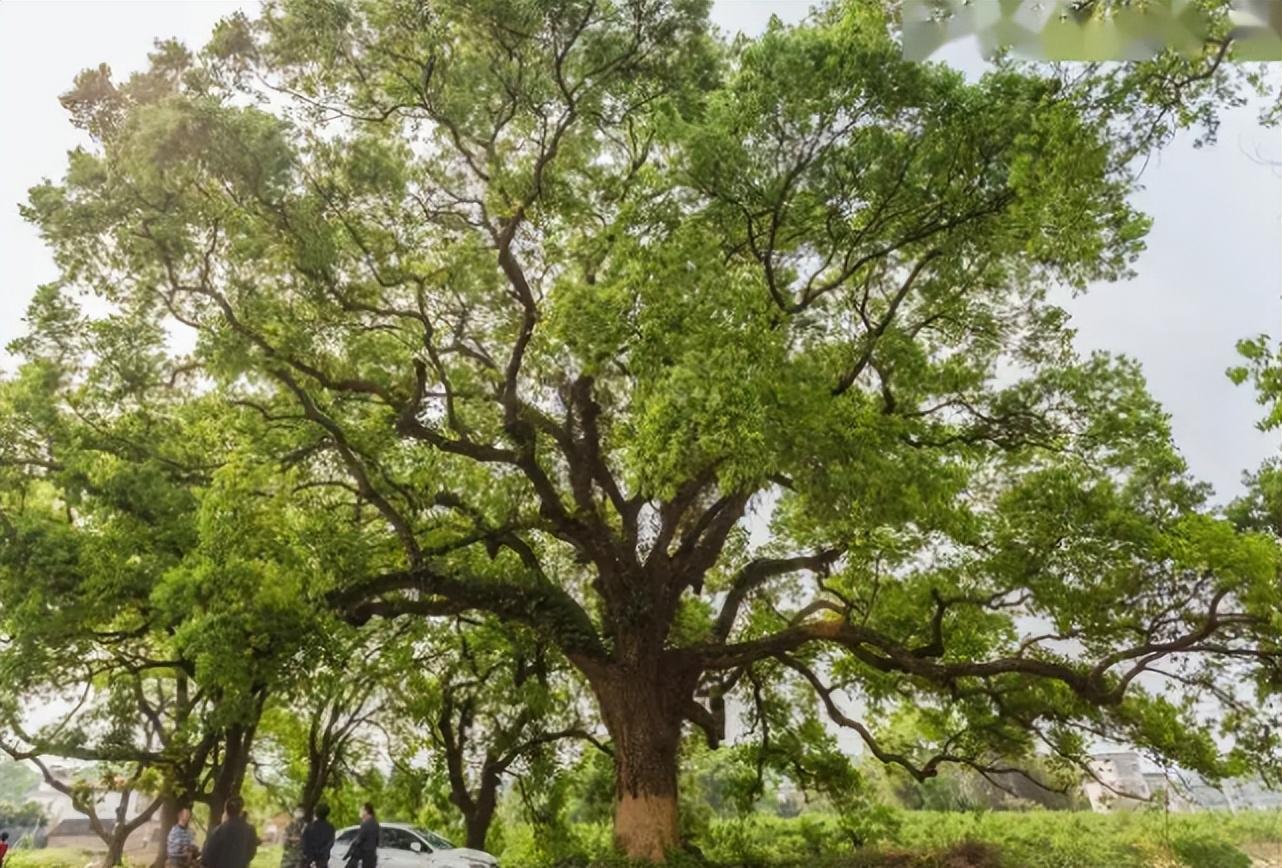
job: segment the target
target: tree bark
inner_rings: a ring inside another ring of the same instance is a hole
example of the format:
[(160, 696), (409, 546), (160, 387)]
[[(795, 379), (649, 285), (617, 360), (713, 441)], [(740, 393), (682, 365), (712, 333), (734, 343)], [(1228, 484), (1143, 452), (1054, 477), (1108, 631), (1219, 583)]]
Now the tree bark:
[(110, 832), (106, 832), (101, 823), (96, 821), (96, 814), (91, 814), (91, 825), (97, 823), (99, 836), (108, 847), (102, 865), (106, 868), (114, 868), (123, 864), (123, 851), (130, 836), (140, 827), (146, 824), (155, 813), (161, 803), (161, 799), (154, 800), (131, 820), (127, 821), (129, 806), (135, 795), (131, 788), (126, 788), (122, 792), (116, 811), (116, 821)]
[(167, 840), (169, 832), (177, 822), (179, 801), (176, 795), (169, 795), (164, 798), (160, 808), (160, 821), (159, 838), (156, 855), (153, 860), (151, 868), (164, 868), (167, 861)]
[(470, 716), (465, 710), (455, 732), (455, 724), (451, 717), (454, 705), (448, 703), (437, 724), (446, 758), (447, 771), (451, 789), (450, 800), (463, 815), (466, 833), (466, 848), (483, 850), (497, 806), (497, 793), (501, 777), (499, 770), (493, 765), (493, 758), (488, 756), (482, 769), (479, 787), (475, 795), (470, 791), (464, 771), (465, 760), (464, 753)]
[(307, 776), (302, 791), (300, 803), (308, 819), (312, 818), (316, 807), (319, 803), (327, 782), (328, 775), (325, 769), (326, 760), (313, 751), (309, 751), (309, 758)]
[(228, 800), (239, 794), (250, 764), (251, 750), (256, 731), (256, 721), (251, 725), (236, 724), (227, 728), (223, 742), (223, 754), (207, 801), (210, 812), (208, 830), (212, 831), (222, 820)]
[(630, 859), (661, 861), (680, 846), (677, 775), (679, 747), (685, 710), (693, 695), (698, 672), (682, 671), (658, 652), (636, 662), (611, 665), (589, 675), (613, 744), (615, 771), (614, 840), (617, 849)]
[(487, 768), (483, 773), (483, 778), (476, 798), (470, 801), (469, 808), (465, 810), (466, 848), (484, 851), (490, 827), (496, 812), (498, 789), (501, 778), (497, 773), (493, 773)]
[(122, 833), (122, 828), (116, 827), (111, 833), (107, 842), (107, 850), (104, 856), (102, 864), (105, 868), (114, 868), (123, 864), (123, 853), (127, 838), (127, 833)]

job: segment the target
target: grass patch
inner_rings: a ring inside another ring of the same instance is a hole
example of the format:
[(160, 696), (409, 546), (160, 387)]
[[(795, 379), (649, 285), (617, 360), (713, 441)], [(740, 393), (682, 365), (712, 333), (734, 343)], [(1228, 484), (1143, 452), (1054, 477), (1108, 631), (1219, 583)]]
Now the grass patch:
[(61, 848), (29, 849), (25, 848), (11, 850), (5, 860), (5, 868), (83, 868), (90, 864), (97, 864), (103, 857), (89, 850), (78, 848), (65, 847)]
[(278, 845), (260, 847), (251, 863), (250, 868), (280, 868), (282, 855), (283, 847)]

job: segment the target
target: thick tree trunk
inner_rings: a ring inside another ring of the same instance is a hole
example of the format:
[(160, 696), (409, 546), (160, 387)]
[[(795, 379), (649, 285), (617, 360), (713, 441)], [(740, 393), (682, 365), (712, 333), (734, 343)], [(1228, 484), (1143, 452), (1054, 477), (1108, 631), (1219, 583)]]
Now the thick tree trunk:
[(129, 835), (136, 826), (126, 822), (129, 812), (129, 806), (133, 796), (132, 789), (126, 788), (120, 793), (120, 797), (115, 813), (115, 823), (111, 831), (104, 836), (100, 833), (100, 837), (105, 837), (104, 843), (108, 846), (102, 862), (103, 868), (114, 868), (123, 864), (123, 851)]
[(307, 774), (301, 795), (300, 804), (309, 820), (314, 816), (314, 810), (319, 803), (327, 783), (327, 759), (319, 754), (316, 750), (309, 750), (309, 758)]
[(103, 868), (114, 868), (123, 864), (123, 854), (130, 830), (128, 827), (116, 826), (110, 834), (107, 843), (107, 850), (103, 858), (102, 864)]
[(249, 767), (252, 746), (256, 730), (256, 721), (254, 725), (235, 725), (228, 728), (223, 741), (223, 755), (208, 798), (210, 814), (208, 827), (210, 831), (222, 821), (228, 799), (239, 794)]
[(177, 796), (171, 795), (165, 798), (160, 809), (160, 821), (159, 838), (156, 855), (153, 860), (151, 868), (164, 868), (167, 860), (167, 840), (169, 832), (177, 822), (179, 802)]
[(233, 794), (224, 782), (216, 780), (206, 800), (209, 811), (207, 827), (207, 834), (212, 832), (223, 820), (227, 802)]
[(616, 758), (616, 791), (614, 831), (616, 845), (627, 857), (660, 861), (680, 846), (677, 780), (677, 752), (681, 723), (663, 722), (632, 723), (612, 729)]
[(497, 774), (485, 774), (476, 798), (471, 801), (469, 809), (465, 810), (466, 848), (484, 851), (490, 827), (496, 811), (498, 790), (500, 779)]
[(470, 849), (485, 851), (489, 828), (493, 819), (495, 811), (493, 805), (487, 809), (479, 808), (466, 818), (466, 829), (465, 846)]
[(620, 664), (589, 676), (600, 704), (603, 720), (612, 739), (616, 778), (614, 833), (616, 847), (629, 858), (660, 861), (680, 846), (677, 779), (679, 746), (685, 709), (691, 700), (697, 675), (667, 666), (661, 653), (637, 664)]

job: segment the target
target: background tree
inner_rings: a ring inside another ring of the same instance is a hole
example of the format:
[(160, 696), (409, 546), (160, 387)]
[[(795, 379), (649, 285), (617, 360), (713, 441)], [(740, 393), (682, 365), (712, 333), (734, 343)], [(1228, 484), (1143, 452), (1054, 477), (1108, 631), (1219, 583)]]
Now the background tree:
[(30, 791), (38, 785), (42, 776), (28, 764), (15, 762), (0, 762), (0, 801), (13, 805), (23, 804)]
[[(63, 102), (96, 144), (71, 156), (66, 179), (33, 189), (26, 212), (54, 249), (65, 289), (89, 290), (147, 320), (190, 326), (207, 395), (260, 416), (252, 477), (287, 499), (303, 567), (324, 555), (331, 586), (323, 599), (352, 619), (483, 614), (532, 630), (576, 667), (594, 694), (616, 758), (616, 841), (630, 855), (656, 859), (678, 845), (678, 751), (687, 722), (719, 741), (725, 703), (776, 672), (805, 687), (831, 719), (858, 732), (874, 755), (924, 780), (944, 765), (1043, 749), (1080, 762), (1090, 737), (1122, 738), (1211, 773), (1223, 765), (1208, 724), (1151, 686), (1175, 663), (1222, 678), (1250, 675), (1275, 658), (1277, 544), (1213, 516), (1132, 362), (1074, 356), (1067, 317), (1047, 291), (1126, 276), (1149, 223), (1129, 205), (1137, 160), (1224, 99), (1231, 42), (1198, 58), (1078, 73), (1002, 63), (973, 85), (945, 67), (904, 63), (880, 4), (836, 4), (797, 28), (774, 23), (761, 38), (723, 45), (707, 29), (705, 2), (342, 3), (296, 0), (268, 6), (260, 20), (228, 19), (199, 58), (172, 42), (159, 45), (149, 69), (116, 86), (105, 67), (85, 72)], [(885, 745), (866, 720), (888, 719), (904, 704), (918, 708), (924, 737), (911, 754)]]
[(313, 634), (302, 652), (308, 676), (300, 680), (268, 710), (258, 750), (266, 753), (270, 764), (282, 771), (287, 794), (275, 788), (283, 803), (301, 805), (310, 817), (328, 790), (342, 785), (372, 749), (369, 744), (370, 730), (382, 716), (389, 692), (396, 689), (395, 661), (400, 661), (398, 643), (406, 641), (403, 627), (388, 629), (383, 622), (358, 631), (338, 622)]
[[(1, 384), (0, 423), (4, 430), (0, 461), (4, 478), (0, 514), (5, 534), (0, 569), (7, 604), (3, 615), (6, 641), (0, 661), (9, 684), (19, 685), (4, 709), (7, 750), (18, 755), (125, 764), (127, 779), (157, 772), (165, 781), (155, 789), (177, 799), (194, 790), (214, 737), (203, 734), (197, 711), (203, 696), (192, 687), (193, 661), (174, 658), (172, 613), (164, 613), (151, 593), (167, 571), (175, 567), (193, 540), (191, 482), (209, 470), (200, 453), (180, 449), (157, 393), (141, 397), (159, 362), (138, 357), (136, 349), (146, 343), (100, 343), (103, 360), (91, 373), (73, 361), (87, 339), (88, 321), (45, 290), (32, 305), (33, 336), (17, 345), (30, 358), (14, 378)], [(45, 702), (62, 712), (46, 725), (29, 732), (28, 713)], [(90, 820), (109, 847), (109, 860), (118, 860), (123, 843), (91, 814)], [(76, 796), (76, 808), (93, 810), (93, 798)], [(104, 413), (104, 404), (111, 404), (119, 414)]]
[[(87, 817), (91, 830), (102, 842), (105, 848), (100, 864), (105, 868), (112, 868), (124, 864), (123, 853), (128, 839), (135, 831), (149, 823), (164, 801), (163, 795), (155, 795), (155, 774), (150, 782), (146, 780), (150, 771), (144, 763), (134, 763), (122, 771), (110, 764), (102, 764), (96, 770), (96, 779), (83, 777), (70, 783), (59, 780), (38, 755), (10, 752), (12, 757), (30, 760), (39, 767), (47, 784), (69, 798), (74, 809)], [(115, 804), (109, 818), (100, 817), (96, 804), (104, 795), (115, 796)]]
[(17, 803), (0, 801), (0, 825), (10, 832), (10, 848), (43, 846), (48, 819), (40, 805), (30, 801)]
[(484, 850), (505, 784), (532, 760), (554, 754), (561, 741), (576, 740), (608, 751), (595, 734), (590, 707), (585, 709), (581, 690), (554, 647), (524, 631), (516, 631), (492, 620), (482, 621), (460, 618), (436, 631), (419, 646), (421, 658), (397, 667), (402, 688), (391, 708), (401, 736), (395, 743), (409, 757), (428, 749), (434, 761), (444, 765), (450, 802), (462, 814), (465, 847)]
[[(1246, 686), (1229, 680), (1203, 677), (1197, 680), (1197, 687), (1231, 710), (1224, 723), (1224, 730), (1259, 756), (1282, 756), (1282, 734), (1276, 728), (1263, 723), (1262, 719), (1282, 713), (1278, 692), (1282, 687), (1282, 665), (1277, 664), (1278, 631), (1271, 635), (1262, 638), (1260, 651), (1273, 653), (1273, 665), (1257, 671), (1258, 691), (1273, 697), (1263, 714), (1252, 705), (1256, 698), (1242, 689)], [(1249, 381), (1264, 412), (1258, 426), (1261, 431), (1274, 432), (1282, 428), (1282, 346), (1275, 337), (1262, 335), (1239, 343), (1242, 364), (1228, 371), (1230, 378), (1239, 385)], [(1226, 511), (1229, 520), (1244, 531), (1264, 534), (1282, 542), (1282, 460), (1275, 458), (1244, 475), (1246, 492), (1229, 505)], [(1274, 787), (1282, 786), (1282, 769), (1275, 763), (1267, 763), (1256, 769), (1265, 782)], [(1275, 582), (1282, 589), (1282, 568)], [(1281, 612), (1277, 624), (1282, 627)]]
[[(205, 801), (216, 818), (243, 779), (262, 700), (275, 681), (285, 676), (289, 645), (301, 634), (298, 606), (264, 584), (277, 578), (257, 556), (246, 523), (236, 523), (222, 498), (231, 475), (220, 422), (210, 415), (225, 405), (192, 400), (181, 380), (190, 373), (152, 352), (156, 326), (129, 314), (95, 321), (45, 290), (31, 307), (32, 335), (13, 347), (27, 359), (15, 377), (0, 383), (0, 474), (1, 585), (6, 600), (0, 670), (19, 689), (7, 696), (2, 710), (6, 752), (39, 763), (44, 756), (100, 763), (113, 770), (111, 790), (123, 793), (120, 806), (148, 794), (138, 817), (107, 831), (90, 812), (90, 819), (117, 862), (127, 835), (159, 809), (166, 831), (182, 801)], [(29, 723), (31, 709), (43, 706), (55, 713), (38, 727)], [(77, 809), (93, 809), (91, 797), (77, 794)]]

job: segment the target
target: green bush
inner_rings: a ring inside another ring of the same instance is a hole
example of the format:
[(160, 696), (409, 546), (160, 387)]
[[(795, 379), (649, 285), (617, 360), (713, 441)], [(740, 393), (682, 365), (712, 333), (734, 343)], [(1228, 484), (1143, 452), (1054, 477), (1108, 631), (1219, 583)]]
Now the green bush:
[[(683, 855), (672, 860), (671, 867), (716, 866), (720, 868), (1156, 868), (1250, 868), (1251, 861), (1240, 849), (1245, 845), (1282, 841), (1282, 816), (1275, 812), (1172, 814), (1138, 812), (1104, 815), (1087, 812), (1032, 810), (1025, 812), (954, 812), (898, 811), (889, 816), (842, 817), (812, 812), (791, 819), (757, 813), (741, 819), (711, 819), (691, 842), (700, 855)], [(530, 825), (516, 824), (508, 830), (507, 845), (500, 854), (505, 868), (617, 868), (628, 864), (611, 855), (608, 823), (579, 823), (544, 840)], [(858, 822), (858, 836), (848, 831)]]
[(1181, 836), (1172, 842), (1171, 849), (1188, 868), (1252, 868), (1252, 859), (1228, 842), (1206, 837), (1201, 834)]
[(513, 825), (506, 830), (505, 845), (500, 854), (504, 868), (577, 868), (603, 862), (611, 857), (612, 832), (608, 823), (574, 823), (563, 829), (541, 830), (542, 834), (529, 824)]
[(1145, 868), (1148, 863), (1132, 836), (1107, 833), (1100, 821), (1112, 818), (1090, 813), (1031, 811), (1027, 812), (971, 813), (909, 812), (904, 815), (904, 823), (895, 842), (913, 849), (931, 849), (971, 840), (987, 842), (999, 848), (1007, 862), (1027, 868)]
[(927, 849), (968, 839), (986, 841), (1000, 848), (1007, 863), (1024, 868), (1149, 868), (1163, 854), (1189, 868), (1235, 868), (1251, 864), (1237, 847), (1244, 843), (1282, 840), (1277, 812), (1209, 813), (1163, 815), (1157, 812), (1135, 812), (1104, 815), (1087, 812), (1056, 812), (1035, 810), (1021, 813), (1004, 812), (964, 813), (906, 812), (896, 843), (912, 848)]

